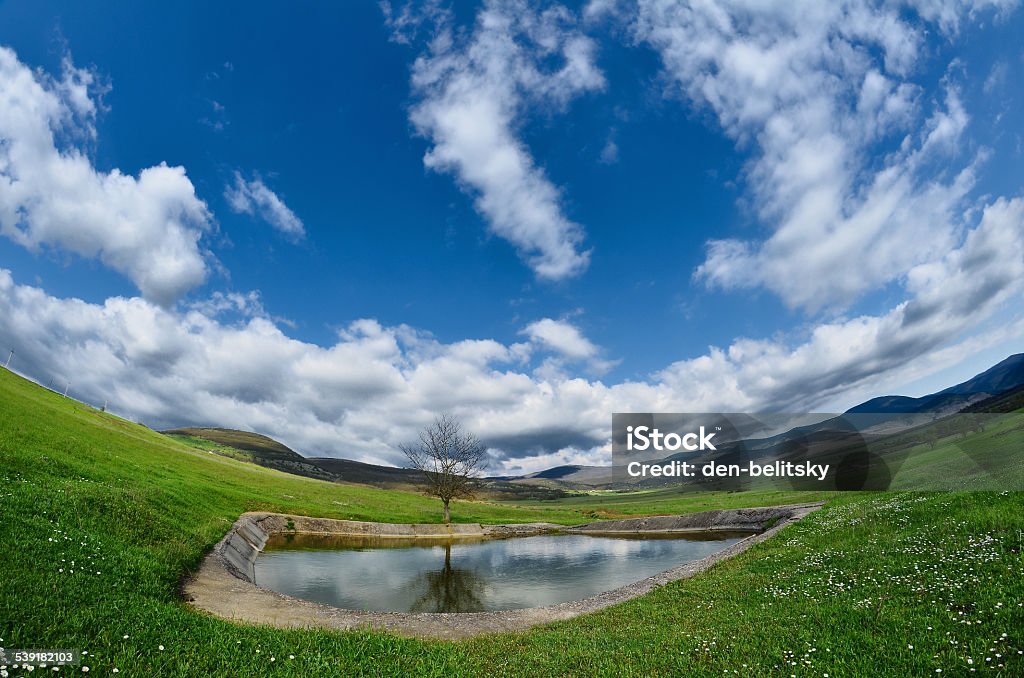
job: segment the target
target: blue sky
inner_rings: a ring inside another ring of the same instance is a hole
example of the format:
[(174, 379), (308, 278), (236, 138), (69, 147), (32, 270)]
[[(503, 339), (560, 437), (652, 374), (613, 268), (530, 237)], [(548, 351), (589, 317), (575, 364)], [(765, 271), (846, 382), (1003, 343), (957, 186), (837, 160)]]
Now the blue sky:
[(15, 367), (40, 381), (74, 381), (77, 395), (157, 427), (184, 424), (236, 426), (274, 435), (304, 452), (397, 463), (396, 446), (439, 410), (454, 410), (492, 446), (496, 466), (512, 471), (604, 459), (612, 411), (839, 409), (883, 392), (920, 393), (955, 382), (1021, 349), (1021, 152), (1022, 13), (1014, 2), (785, 4), (760, 6), (595, 0), (580, 4), (495, 0), (482, 4), (270, 3), (108, 3), (102, 13), (77, 2), (0, 2), (0, 114), (0, 200), (1, 338), (16, 351)]

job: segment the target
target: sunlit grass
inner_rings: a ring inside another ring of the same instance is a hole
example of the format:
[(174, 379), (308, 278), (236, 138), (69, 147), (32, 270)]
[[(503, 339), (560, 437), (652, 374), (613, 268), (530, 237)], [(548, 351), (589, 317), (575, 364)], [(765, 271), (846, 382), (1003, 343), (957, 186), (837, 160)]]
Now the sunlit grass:
[[(56, 672), (139, 676), (250, 675), (702, 675), (893, 676), (984, 673), (1010, 676), (1024, 674), (1024, 581), (1021, 556), (1024, 502), (1018, 493), (834, 495), (828, 507), (708, 573), (606, 610), (524, 633), (494, 636), (461, 643), (423, 642), (367, 632), (286, 631), (237, 625), (194, 612), (179, 600), (178, 583), (243, 510), (266, 509), (343, 518), (439, 523), (438, 503), (426, 496), (297, 478), (192, 448), (38, 388), (0, 370), (0, 647), (74, 647), (88, 651), (83, 666)], [(678, 496), (667, 491), (636, 495), (589, 496), (517, 505), (478, 502), (453, 505), (455, 520), (585, 522), (604, 512), (627, 515), (807, 500), (801, 493)]]

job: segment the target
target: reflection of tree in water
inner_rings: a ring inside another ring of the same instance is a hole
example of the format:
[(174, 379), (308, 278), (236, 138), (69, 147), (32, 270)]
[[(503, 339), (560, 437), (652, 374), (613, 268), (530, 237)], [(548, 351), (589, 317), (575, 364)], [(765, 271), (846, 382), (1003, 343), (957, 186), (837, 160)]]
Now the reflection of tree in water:
[(410, 586), (421, 593), (411, 607), (411, 612), (471, 612), (484, 610), (481, 599), (483, 579), (473, 570), (453, 568), (451, 562), (451, 545), (446, 543), (443, 569), (424, 572), (418, 576)]

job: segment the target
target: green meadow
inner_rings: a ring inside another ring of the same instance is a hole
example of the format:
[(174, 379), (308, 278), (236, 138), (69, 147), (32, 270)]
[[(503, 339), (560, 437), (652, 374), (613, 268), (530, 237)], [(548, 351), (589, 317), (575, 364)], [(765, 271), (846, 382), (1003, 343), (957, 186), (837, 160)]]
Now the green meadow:
[[(645, 596), (597, 613), (519, 633), (454, 642), (408, 640), (377, 632), (298, 631), (238, 625), (191, 610), (179, 598), (180, 583), (243, 511), (268, 510), (318, 516), (396, 522), (441, 522), (438, 502), (422, 495), (295, 477), (191, 446), (67, 399), (0, 369), (0, 648), (78, 648), (88, 652), (82, 666), (59, 669), (58, 674), (154, 676), (371, 675), (389, 676), (706, 675), (805, 676), (1024, 675), (1024, 497), (1019, 493), (855, 493), (827, 495), (790, 492), (679, 495), (665, 490), (630, 493), (598, 493), (533, 503), (461, 502), (452, 505), (453, 521), (465, 522), (547, 521), (567, 524), (620, 515), (660, 514), (824, 499), (828, 506), (774, 537), (692, 579), (667, 585)], [(0, 670), (16, 676), (28, 671), (9, 666)]]

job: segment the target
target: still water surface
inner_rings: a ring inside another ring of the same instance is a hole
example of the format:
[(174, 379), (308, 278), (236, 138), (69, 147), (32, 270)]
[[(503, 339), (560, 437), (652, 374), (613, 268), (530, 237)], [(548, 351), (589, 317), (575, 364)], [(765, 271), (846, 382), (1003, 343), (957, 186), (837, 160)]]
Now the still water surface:
[(274, 537), (254, 563), (257, 585), (297, 598), (328, 604), (346, 609), (411, 612), (463, 612), (505, 610), (549, 605), (580, 599), (627, 585), (684, 563), (705, 557), (738, 541), (748, 534), (715, 532), (641, 538), (579, 535), (548, 535), (479, 541), (417, 540), (371, 537), (334, 537), (295, 535)]

